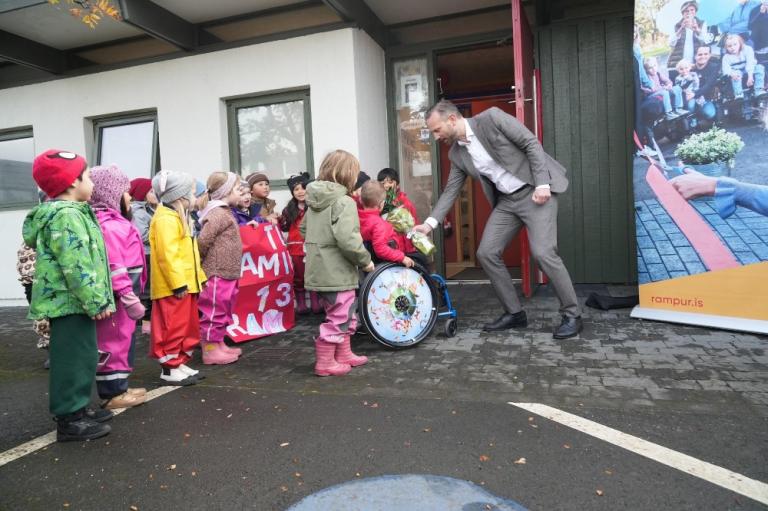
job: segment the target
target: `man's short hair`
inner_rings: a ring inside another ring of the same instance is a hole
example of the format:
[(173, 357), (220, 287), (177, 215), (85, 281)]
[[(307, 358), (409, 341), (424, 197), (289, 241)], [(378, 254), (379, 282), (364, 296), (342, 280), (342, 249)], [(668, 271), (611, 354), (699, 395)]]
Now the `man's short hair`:
[(444, 119), (448, 116), (453, 114), (458, 117), (462, 117), (461, 113), (455, 105), (450, 101), (442, 99), (444, 100), (440, 100), (428, 109), (425, 114), (425, 119), (428, 119), (433, 113), (437, 113), (440, 117)]
[(361, 190), (361, 202), (365, 208), (377, 208), (385, 200), (386, 192), (383, 186), (378, 181), (370, 180), (364, 183)]

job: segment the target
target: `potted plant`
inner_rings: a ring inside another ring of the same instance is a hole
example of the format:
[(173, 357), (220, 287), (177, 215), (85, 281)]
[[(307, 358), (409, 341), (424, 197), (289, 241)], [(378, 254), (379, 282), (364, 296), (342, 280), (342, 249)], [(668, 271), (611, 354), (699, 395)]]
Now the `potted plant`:
[(683, 165), (690, 167), (699, 172), (711, 177), (730, 176), (730, 172), (734, 165), (735, 156), (744, 146), (742, 139), (736, 134), (713, 126), (710, 130), (692, 135), (685, 139), (675, 150), (675, 155), (679, 158)]

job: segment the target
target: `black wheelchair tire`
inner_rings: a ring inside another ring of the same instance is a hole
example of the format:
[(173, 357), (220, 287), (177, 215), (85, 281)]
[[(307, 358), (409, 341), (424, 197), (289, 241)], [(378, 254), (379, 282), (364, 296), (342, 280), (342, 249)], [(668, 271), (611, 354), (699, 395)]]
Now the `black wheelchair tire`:
[(408, 348), (417, 344), (430, 335), (438, 318), (438, 294), (435, 284), (427, 270), (418, 265), (415, 266), (409, 270), (418, 272), (426, 281), (431, 293), (433, 302), (432, 313), (428, 321), (427, 326), (419, 335), (405, 342), (400, 342), (396, 343), (383, 337), (372, 326), (371, 319), (366, 306), (367, 297), (373, 283), (380, 274), (392, 267), (403, 267), (394, 263), (385, 263), (376, 266), (375, 270), (367, 275), (363, 283), (360, 288), (358, 299), (358, 315), (363, 325), (373, 338), (378, 342), (383, 345), (396, 350)]
[(450, 338), (455, 336), (457, 332), (458, 328), (458, 323), (456, 318), (450, 318), (445, 322), (444, 329), (445, 336)]

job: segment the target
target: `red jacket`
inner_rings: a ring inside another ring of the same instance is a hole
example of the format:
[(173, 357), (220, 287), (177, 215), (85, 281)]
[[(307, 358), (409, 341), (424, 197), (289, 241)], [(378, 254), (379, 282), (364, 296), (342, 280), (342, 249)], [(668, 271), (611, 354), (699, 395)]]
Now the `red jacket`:
[(402, 241), (405, 237), (395, 232), (391, 224), (381, 218), (379, 210), (360, 209), (358, 212), (360, 220), (361, 235), (364, 242), (371, 242), (375, 256), (380, 260), (392, 262), (401, 263), (406, 254), (404, 245)]
[(289, 227), (287, 244), (288, 251), (291, 256), (305, 256), (304, 244), (304, 240), (300, 232), (300, 225), (306, 211), (306, 208), (299, 210), (299, 215)]

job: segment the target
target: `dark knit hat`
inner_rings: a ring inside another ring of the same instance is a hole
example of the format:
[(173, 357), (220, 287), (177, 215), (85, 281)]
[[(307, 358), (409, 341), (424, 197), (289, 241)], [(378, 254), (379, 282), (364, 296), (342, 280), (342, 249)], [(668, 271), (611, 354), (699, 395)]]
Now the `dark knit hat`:
[(310, 177), (307, 171), (303, 173), (289, 177), (287, 181), (288, 189), (292, 192), (295, 187), (300, 184), (305, 188), (310, 181)]
[(354, 188), (356, 190), (362, 187), (364, 183), (370, 180), (370, 176), (366, 173), (361, 171), (359, 174), (356, 182)]
[(390, 178), (399, 184), (400, 181), (398, 172), (394, 169), (390, 168), (385, 168), (378, 172), (377, 179), (380, 182), (386, 178)]
[(71, 152), (54, 149), (49, 149), (36, 157), (32, 166), (32, 172), (33, 178), (39, 187), (48, 197), (53, 198), (64, 193), (87, 168), (87, 162), (83, 157)]
[(147, 193), (152, 189), (152, 183), (151, 179), (147, 178), (136, 178), (130, 181), (130, 186), (129, 193), (134, 200), (139, 201), (145, 201)]
[(693, 0), (688, 0), (690, 1), (684, 1), (682, 4), (680, 9), (682, 14), (688, 7), (689, 7), (693, 6), (696, 10), (697, 11), (699, 10), (699, 6), (697, 1)]
[(260, 182), (265, 181), (269, 184), (269, 179), (266, 174), (262, 173), (252, 173), (246, 177), (246, 181), (251, 189), (256, 183)]

